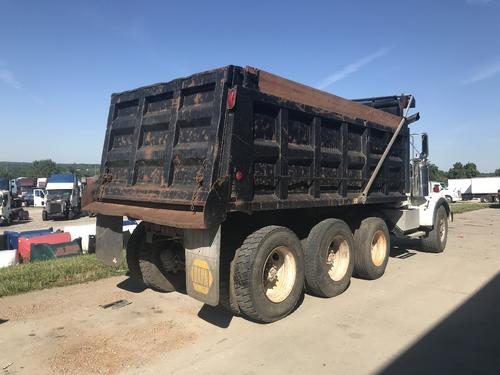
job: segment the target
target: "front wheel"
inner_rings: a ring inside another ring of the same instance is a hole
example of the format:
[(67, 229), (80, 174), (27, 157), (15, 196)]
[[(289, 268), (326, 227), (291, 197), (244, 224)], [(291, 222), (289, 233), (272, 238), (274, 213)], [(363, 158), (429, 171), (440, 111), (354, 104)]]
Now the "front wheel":
[(448, 218), (446, 210), (443, 206), (440, 206), (436, 213), (434, 225), (433, 229), (429, 233), (426, 237), (422, 239), (422, 250), (433, 253), (439, 253), (443, 252), (446, 246), (447, 241), (448, 229)]
[(42, 213), (42, 219), (43, 221), (47, 221), (48, 220), (48, 216), (47, 211), (43, 210)]
[(236, 298), (240, 311), (252, 319), (266, 323), (276, 321), (291, 313), (298, 304), (303, 292), (304, 280), (304, 256), (301, 244), (296, 235), (289, 229), (278, 226), (269, 226), (260, 229), (248, 236), (236, 253), (234, 261), (235, 268), (234, 272), (235, 290)]

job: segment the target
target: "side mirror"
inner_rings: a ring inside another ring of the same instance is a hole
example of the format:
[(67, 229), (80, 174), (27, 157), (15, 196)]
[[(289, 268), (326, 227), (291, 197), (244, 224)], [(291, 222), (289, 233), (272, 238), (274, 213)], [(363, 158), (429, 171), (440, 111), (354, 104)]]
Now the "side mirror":
[(425, 133), (423, 134), (422, 135), (422, 144), (420, 157), (421, 159), (425, 159), (428, 157), (429, 153), (428, 139), (428, 135)]

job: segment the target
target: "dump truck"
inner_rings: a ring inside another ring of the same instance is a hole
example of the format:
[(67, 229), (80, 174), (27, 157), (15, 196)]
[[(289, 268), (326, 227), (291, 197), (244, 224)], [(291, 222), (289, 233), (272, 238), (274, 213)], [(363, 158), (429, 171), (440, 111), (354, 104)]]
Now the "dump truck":
[(87, 189), (83, 210), (97, 213), (96, 250), (98, 259), (107, 264), (119, 266), (122, 252), (122, 224), (124, 216), (141, 221), (128, 242), (126, 256), (131, 276), (157, 291), (181, 291), (209, 305), (222, 305), (234, 313), (259, 322), (273, 322), (286, 316), (296, 308), (304, 291), (320, 297), (334, 297), (347, 290), (352, 276), (373, 280), (383, 276), (389, 259), (391, 237), (413, 238), (425, 251), (442, 252), (446, 246), (450, 208), (445, 198), (428, 196), (428, 136), (423, 134), (421, 153), (411, 159), (409, 125), (419, 119), (419, 114), (408, 115), (416, 103), (411, 94), (348, 100), (251, 67), (226, 66), (221, 68), (112, 95), (102, 156), (100, 177), (92, 189)]

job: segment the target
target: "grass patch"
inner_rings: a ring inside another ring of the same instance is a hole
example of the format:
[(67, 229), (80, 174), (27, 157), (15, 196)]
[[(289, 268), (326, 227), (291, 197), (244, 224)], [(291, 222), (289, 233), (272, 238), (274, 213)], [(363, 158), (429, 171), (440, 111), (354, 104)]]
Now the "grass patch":
[(39, 262), (27, 263), (0, 269), (0, 297), (24, 293), (31, 291), (82, 283), (93, 281), (113, 276), (124, 275), (128, 270), (124, 263), (119, 270), (105, 265), (99, 262), (96, 258), (95, 254), (87, 254), (79, 256)]
[(466, 212), (473, 211), (490, 207), (491, 205), (487, 203), (452, 203), (454, 204), (450, 204), (451, 210), (454, 214), (458, 214)]

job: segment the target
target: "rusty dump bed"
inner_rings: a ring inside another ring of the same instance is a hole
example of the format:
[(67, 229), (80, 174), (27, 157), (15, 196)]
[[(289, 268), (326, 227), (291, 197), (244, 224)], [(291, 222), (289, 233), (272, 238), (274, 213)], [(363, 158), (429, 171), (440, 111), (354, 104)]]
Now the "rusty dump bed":
[[(264, 210), (319, 207), (355, 204), (401, 119), (403, 109), (408, 103), (408, 96), (397, 96), (365, 99), (358, 101), (347, 100), (256, 69), (229, 66), (171, 81), (112, 95), (102, 159), (101, 176), (93, 193), (93, 201), (84, 209), (108, 215), (129, 216), (164, 225), (185, 228), (201, 228), (224, 221), (228, 212), (235, 211), (253, 212)], [(367, 197), (366, 204), (396, 202), (404, 200), (409, 178), (409, 128), (405, 124)]]

